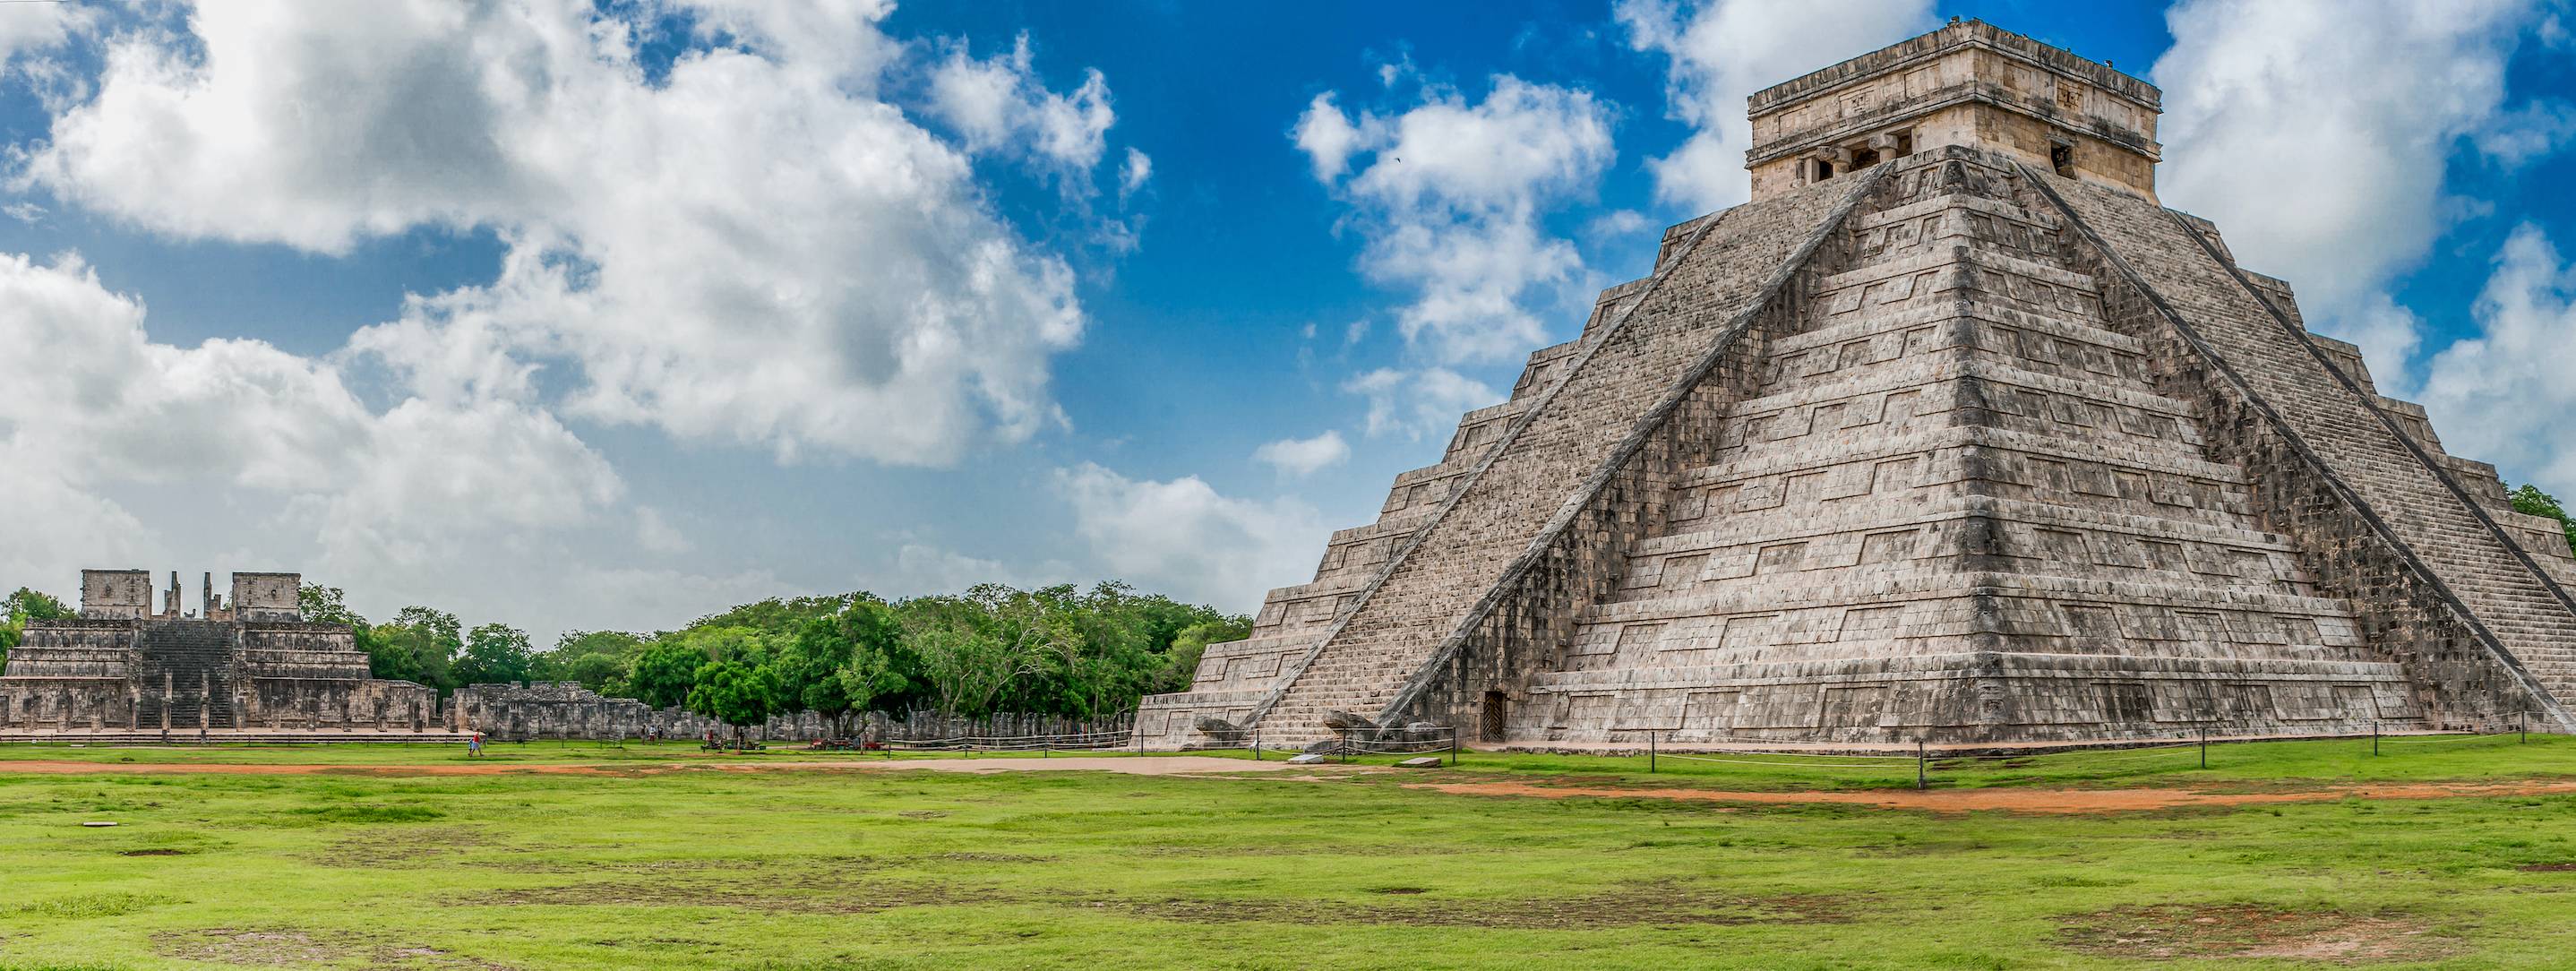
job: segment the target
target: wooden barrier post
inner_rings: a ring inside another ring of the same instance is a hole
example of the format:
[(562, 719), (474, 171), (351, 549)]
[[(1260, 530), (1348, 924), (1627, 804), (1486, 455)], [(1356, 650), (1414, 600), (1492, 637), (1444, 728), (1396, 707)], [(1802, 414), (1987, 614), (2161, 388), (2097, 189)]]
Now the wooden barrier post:
[(2378, 720), (2372, 720), (2372, 753), (2375, 757), (2380, 755), (2380, 732)]
[(1918, 752), (1917, 756), (1918, 770), (1918, 790), (1928, 790), (1928, 770), (1926, 744), (1925, 740), (1918, 738)]
[(1649, 740), (1649, 773), (1654, 774), (1657, 770), (1657, 734), (1650, 730), (1648, 734)]
[(2200, 744), (2199, 748), (2200, 768), (2204, 770), (2208, 768), (2208, 731), (2205, 725), (2200, 728)]

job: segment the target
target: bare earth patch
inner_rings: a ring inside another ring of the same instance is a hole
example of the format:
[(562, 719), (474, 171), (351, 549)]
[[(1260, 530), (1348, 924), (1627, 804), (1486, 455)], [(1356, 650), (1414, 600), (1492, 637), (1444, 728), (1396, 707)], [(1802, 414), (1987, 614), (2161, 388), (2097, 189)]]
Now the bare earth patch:
[(2203, 792), (2175, 789), (2070, 789), (2009, 787), (1952, 790), (1742, 791), (1690, 788), (1649, 788), (1596, 784), (1549, 785), (1517, 781), (1409, 783), (1404, 787), (1457, 794), (1549, 798), (1636, 798), (1733, 803), (1787, 804), (1823, 803), (1859, 805), (1947, 813), (1990, 811), (2050, 814), (2070, 814), (2160, 810), (2188, 807), (2331, 801), (2347, 799), (2430, 799), (2576, 793), (2576, 780), (2534, 781), (2497, 784), (2416, 784), (2337, 787), (2316, 790), (2261, 792)]
[[(632, 778), (687, 771), (936, 771), (978, 774), (1036, 771), (1100, 771), (1131, 775), (1161, 776), (1218, 773), (1274, 773), (1292, 768), (1285, 762), (1257, 762), (1208, 756), (1173, 755), (1169, 756), (1070, 756), (1047, 759), (1001, 758), (864, 759), (784, 761), (689, 759), (646, 765), (455, 763), (379, 766), (213, 763), (109, 763), (33, 760), (0, 761), (0, 773), (63, 775), (102, 774), (344, 775), (359, 776), (433, 776), (568, 775)], [(1378, 771), (1367, 766), (1351, 766), (1347, 772)]]
[(2421, 918), (2395, 913), (2364, 915), (2252, 905), (2159, 905), (2108, 910), (2079, 915), (2057, 932), (2060, 946), (2102, 956), (2157, 960), (2225, 958), (2268, 958), (2353, 964), (2385, 961), (2422, 960), (2440, 956), (2448, 948)]
[(304, 855), (303, 860), (318, 866), (359, 869), (415, 869), (451, 863), (454, 858), (486, 845), (488, 837), (476, 828), (463, 826), (413, 827), (370, 830), (332, 843), (320, 851)]
[(2517, 869), (2526, 872), (2576, 872), (2576, 862), (2559, 862), (2555, 863), (2534, 864), (2522, 866)]
[(1518, 900), (1479, 899), (1437, 900), (1414, 888), (1390, 888), (1379, 893), (1419, 897), (1408, 902), (1250, 899), (1233, 901), (1178, 898), (1155, 901), (1123, 900), (1092, 901), (1087, 906), (1117, 908), (1142, 917), (1192, 923), (1271, 922), (1318, 926), (1358, 924), (1544, 930), (1577, 930), (1652, 925), (1728, 925), (1766, 923), (1826, 923), (1847, 921), (1845, 899), (1820, 895), (1732, 896), (1661, 883), (1637, 885), (1589, 895)]
[(860, 914), (906, 907), (971, 904), (1019, 899), (996, 888), (971, 888), (942, 884), (860, 882), (851, 874), (826, 873), (785, 880), (771, 879), (758, 884), (730, 882), (714, 883), (603, 881), (518, 890), (496, 895), (490, 902), (506, 905), (539, 905), (654, 907), (715, 907), (798, 913)]
[(318, 940), (304, 931), (278, 929), (252, 930), (229, 928), (206, 928), (190, 931), (170, 931), (153, 934), (154, 951), (165, 956), (191, 960), (246, 965), (285, 965), (336, 961), (353, 956), (356, 950), (346, 945)]

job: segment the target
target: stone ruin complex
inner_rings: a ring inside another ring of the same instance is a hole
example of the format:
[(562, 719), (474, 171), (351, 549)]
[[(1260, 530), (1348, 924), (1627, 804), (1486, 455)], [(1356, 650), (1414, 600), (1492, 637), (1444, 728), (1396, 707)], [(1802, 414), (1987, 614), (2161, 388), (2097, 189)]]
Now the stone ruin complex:
[(1753, 201), (1667, 229), (1650, 277), (1604, 290), (1579, 339), (1535, 352), (1508, 402), (1466, 414), (1440, 463), (1399, 475), (1377, 521), (1333, 534), (1313, 582), (1271, 592), (1248, 639), (1209, 647), (1187, 692), (1147, 698), (1136, 725), (1148, 748), (1215, 744), (1254, 730), (1276, 745), (1431, 721), (1488, 744), (1551, 746), (1739, 741), (1990, 746), (2057, 741), (2326, 734), (2510, 723), (2576, 731), (2576, 563), (2556, 522), (2514, 512), (2492, 466), (2446, 454), (2420, 406), (2380, 395), (2354, 345), (2306, 332), (2288, 283), (2239, 267), (2216, 226), (2156, 202), (2158, 89), (2105, 65), (1972, 20), (1794, 79), (1751, 96)]
[(69, 733), (226, 735), (262, 734), (301, 738), (360, 738), (442, 730), (436, 692), (417, 683), (371, 679), (368, 660), (347, 625), (305, 621), (299, 604), (300, 576), (292, 573), (233, 573), (229, 600), (217, 597), (210, 573), (205, 576), (200, 610), (185, 610), (176, 572), (156, 612), (150, 574), (140, 570), (84, 570), (78, 618), (30, 622), (0, 677), (0, 732), (17, 738)]

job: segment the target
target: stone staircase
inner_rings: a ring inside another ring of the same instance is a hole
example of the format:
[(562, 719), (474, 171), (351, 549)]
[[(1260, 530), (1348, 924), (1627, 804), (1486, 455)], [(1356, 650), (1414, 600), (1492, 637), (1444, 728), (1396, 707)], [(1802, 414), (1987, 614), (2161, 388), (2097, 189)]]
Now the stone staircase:
[(142, 694), (138, 720), (140, 727), (157, 731), (166, 712), (171, 731), (237, 728), (232, 704), (234, 667), (231, 624), (213, 621), (170, 621), (147, 626), (140, 637), (142, 663), (138, 679)]
[[(1326, 713), (1342, 710), (1383, 723), (1397, 719), (1413, 678), (1441, 664), (1454, 639), (1468, 636), (1522, 582), (1509, 572), (1543, 549), (1574, 541), (1562, 513), (1589, 487), (1600, 488), (1627, 468), (1620, 450), (1656, 428), (1708, 377), (1699, 368), (1733, 353), (1755, 314), (1814, 249), (1845, 230), (1839, 221), (1875, 183), (1857, 178), (1730, 210), (1669, 229), (1654, 277), (1605, 292), (1599, 314), (1566, 360), (1522, 382), (1524, 395), (1495, 413), (1519, 415), (1490, 445), (1472, 437), (1453, 446), (1453, 452), (1492, 449), (1482, 465), (1459, 485), (1454, 501), (1416, 533), (1417, 553), (1403, 555), (1336, 624), (1327, 639), (1284, 676), (1252, 717), (1265, 740), (1282, 745), (1327, 739)], [(1643, 495), (1633, 492), (1615, 500), (1628, 510), (1611, 517), (1633, 523)], [(1587, 576), (1565, 580), (1570, 586), (1600, 582)]]
[(2409, 447), (2371, 397), (2321, 364), (2319, 350), (2265, 304), (2184, 222), (2145, 199), (2034, 173), (2077, 218), (2184, 320), (2244, 385), (2278, 415), (2282, 425), (2310, 450), (2310, 461), (2332, 473), (2423, 566), (2561, 705), (2576, 699), (2576, 612), (2547, 572), (2530, 568), (2439, 462)]

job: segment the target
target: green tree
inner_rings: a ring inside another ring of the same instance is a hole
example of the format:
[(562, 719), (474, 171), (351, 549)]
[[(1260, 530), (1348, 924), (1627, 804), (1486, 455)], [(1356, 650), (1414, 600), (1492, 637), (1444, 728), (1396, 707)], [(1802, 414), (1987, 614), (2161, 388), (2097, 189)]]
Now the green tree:
[(836, 673), (851, 711), (908, 710), (926, 701), (927, 683), (919, 659), (905, 640), (903, 621), (896, 607), (872, 597), (859, 601), (832, 618), (824, 635), (846, 642), (847, 660)]
[(461, 684), (498, 684), (528, 681), (534, 654), (527, 636), (523, 631), (496, 622), (479, 625), (466, 635), (464, 647), (454, 666), (454, 678)]
[(2576, 548), (2576, 522), (2556, 498), (2532, 485), (2526, 484), (2517, 488), (2510, 493), (2511, 502), (2516, 510), (2526, 514), (2546, 517), (2558, 521), (2572, 548)]
[(378, 678), (411, 681), (438, 689), (443, 696), (459, 686), (452, 669), (457, 655), (465, 644), (456, 615), (426, 607), (412, 606), (401, 609), (391, 622), (373, 627), (368, 640), (371, 673)]
[(934, 703), (943, 712), (973, 716), (994, 713), (1016, 688), (1026, 692), (1022, 682), (1045, 671), (1051, 658), (1061, 656), (1078, 637), (1068, 617), (1037, 596), (997, 584), (976, 585), (962, 597), (928, 597), (905, 601), (904, 642), (918, 659)]
[(602, 694), (622, 696), (627, 694), (624, 684), (630, 673), (633, 662), (645, 650), (646, 640), (634, 634), (616, 631), (572, 631), (560, 635), (556, 648), (533, 657), (528, 675), (531, 680), (554, 681), (573, 681)]
[(1209, 644), (1240, 640), (1250, 635), (1250, 618), (1236, 617), (1223, 620), (1201, 622), (1182, 629), (1175, 636), (1166, 651), (1154, 686), (1146, 693), (1156, 693), (1186, 690), (1194, 676), (1200, 659)]
[(635, 662), (624, 686), (631, 696), (659, 709), (681, 704), (689, 693), (699, 668), (709, 663), (709, 658), (701, 651), (673, 640), (663, 640), (645, 649)]
[(851, 593), (817, 597), (773, 598), (738, 606), (721, 613), (705, 616), (689, 624), (687, 629), (712, 628), (745, 628), (764, 634), (794, 637), (813, 619), (835, 615), (860, 599), (875, 599), (864, 593)]
[(307, 583), (299, 587), (299, 606), (304, 619), (310, 622), (346, 624), (355, 628), (368, 627), (366, 619), (347, 607), (342, 589)]
[(6, 652), (21, 642), (28, 622), (72, 617), (76, 612), (57, 598), (25, 587), (19, 587), (0, 603), (0, 661), (5, 661)]
[(738, 746), (748, 726), (760, 723), (775, 711), (774, 703), (779, 691), (776, 675), (768, 666), (730, 659), (705, 662), (695, 673), (692, 686), (685, 697), (685, 705), (690, 711), (733, 727)]

